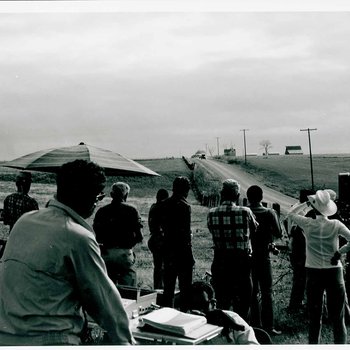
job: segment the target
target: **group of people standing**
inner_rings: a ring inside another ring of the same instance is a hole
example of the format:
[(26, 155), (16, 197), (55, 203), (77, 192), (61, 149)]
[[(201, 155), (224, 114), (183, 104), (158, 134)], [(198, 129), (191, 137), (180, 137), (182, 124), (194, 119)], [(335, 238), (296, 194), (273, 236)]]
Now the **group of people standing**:
[[(29, 209), (28, 214), (23, 212), (11, 231), (0, 265), (0, 345), (79, 345), (87, 324), (86, 313), (106, 330), (111, 344), (135, 344), (117, 286), (122, 285), (137, 286), (134, 246), (143, 241), (141, 216), (135, 206), (126, 202), (131, 188), (124, 182), (113, 183), (110, 194), (113, 201), (97, 210), (91, 227), (85, 219), (92, 215), (98, 201), (104, 198), (105, 176), (102, 168), (91, 162), (77, 160), (62, 166), (57, 176), (57, 193), (42, 210)], [(230, 178), (222, 182), (220, 205), (208, 211), (207, 226), (212, 238), (214, 253), (211, 265), (211, 286), (206, 288), (202, 309), (208, 311), (212, 302), (218, 310), (224, 310), (233, 320), (238, 315), (244, 324), (262, 328), (271, 335), (281, 334), (274, 324), (272, 282), (271, 249), (274, 239), (282, 237), (282, 230), (277, 211), (263, 206), (263, 190), (255, 184), (246, 191), (248, 206), (238, 204), (241, 193), (240, 183)], [(329, 310), (334, 326), (335, 343), (346, 343), (346, 330), (344, 322), (345, 289), (340, 260), (342, 254), (350, 251), (350, 242), (339, 249), (338, 235), (350, 240), (350, 230), (337, 219), (327, 219), (338, 211), (328, 190), (308, 196), (305, 202), (292, 207), (286, 218), (302, 228), (305, 241), (307, 295), (310, 314), (309, 343), (319, 343), (323, 296), (327, 292)], [(154, 269), (154, 288), (163, 290), (162, 306), (175, 307), (175, 290), (177, 282), (180, 290), (178, 305), (181, 311), (189, 312), (195, 308), (193, 274), (195, 261), (192, 249), (191, 207), (187, 200), (191, 185), (187, 177), (179, 176), (174, 179), (171, 195), (164, 188), (157, 191), (157, 202), (151, 206), (148, 218), (150, 237), (147, 243), (153, 255)], [(28, 185), (21, 195), (28, 201)], [(315, 217), (305, 217), (310, 208), (314, 211)]]
[[(275, 210), (262, 206), (263, 194), (261, 187), (254, 185), (248, 189), (247, 194), (250, 207), (237, 205), (240, 194), (240, 186), (234, 179), (228, 179), (223, 182), (221, 193), (221, 202), (219, 206), (210, 210), (207, 219), (207, 225), (212, 237), (214, 248), (214, 258), (211, 266), (212, 282), (217, 301), (217, 307), (224, 310), (233, 310), (254, 326), (263, 328), (272, 335), (281, 334), (274, 327), (272, 288), (272, 268), (269, 254), (271, 245), (275, 238), (280, 238), (282, 234), (279, 218)], [(187, 311), (191, 306), (189, 304), (194, 262), (192, 251), (192, 236), (190, 224), (190, 205), (185, 201), (191, 184), (186, 177), (179, 177), (174, 180), (172, 197), (162, 200), (163, 189), (159, 190), (157, 196), (157, 203), (153, 204), (149, 213), (149, 224), (151, 237), (148, 243), (154, 258), (154, 287), (164, 287), (164, 306), (174, 306), (174, 291), (176, 275), (179, 279), (180, 299), (180, 309)], [(259, 295), (261, 291), (262, 306), (260, 310)]]
[[(277, 211), (263, 205), (263, 191), (257, 184), (249, 187), (246, 194), (249, 205), (239, 206), (240, 186), (234, 179), (226, 179), (222, 184), (220, 205), (208, 211), (207, 224), (214, 246), (214, 256), (211, 266), (212, 279), (211, 283), (215, 292), (218, 308), (224, 310), (233, 310), (253, 326), (262, 328), (272, 335), (282, 334), (274, 325), (271, 254), (274, 239), (282, 237), (282, 229)], [(292, 265), (294, 269), (293, 287), (290, 301), (289, 310), (301, 308), (304, 294), (300, 287), (306, 287), (307, 302), (309, 319), (309, 344), (318, 344), (320, 341), (325, 295), (327, 300), (328, 315), (333, 325), (334, 343), (339, 344), (347, 343), (347, 332), (345, 322), (345, 309), (347, 300), (342, 265), (340, 261), (342, 255), (350, 251), (350, 231), (345, 224), (336, 218), (337, 208), (335, 201), (336, 193), (331, 190), (320, 190), (312, 193), (302, 193), (299, 203), (293, 206), (287, 214), (286, 219), (294, 230), (292, 244), (294, 244), (293, 254), (298, 253), (300, 257), (292, 256)], [(194, 263), (183, 258), (180, 253), (174, 260), (175, 250), (181, 241), (174, 243), (177, 231), (172, 232), (161, 224), (166, 206), (159, 202), (159, 224), (155, 230), (150, 224), (151, 236), (156, 235), (171, 242), (170, 246), (174, 248), (171, 255), (166, 252), (164, 259), (164, 277), (167, 272), (167, 266), (178, 266), (179, 283), (182, 276), (182, 282), (179, 287), (184, 300), (190, 285), (189, 272)], [(187, 239), (183, 242), (191, 242), (190, 226), (186, 225)], [(348, 243), (339, 248), (339, 243), (341, 238)], [(180, 211), (173, 222), (181, 222)], [(152, 208), (150, 222), (154, 222), (154, 212)], [(181, 274), (185, 269), (187, 263), (186, 279)], [(168, 287), (164, 282), (164, 293)], [(188, 305), (182, 304), (185, 310)]]

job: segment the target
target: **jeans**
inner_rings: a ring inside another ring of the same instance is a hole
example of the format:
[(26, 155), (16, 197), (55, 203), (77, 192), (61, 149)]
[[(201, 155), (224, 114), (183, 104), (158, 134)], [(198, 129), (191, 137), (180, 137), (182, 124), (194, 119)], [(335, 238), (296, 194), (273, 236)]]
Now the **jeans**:
[[(252, 276), (253, 278), (253, 294), (252, 299), (251, 320), (251, 324), (257, 327), (261, 327), (266, 330), (270, 330), (274, 328), (273, 300), (272, 297), (272, 272), (271, 261), (269, 256), (259, 257), (253, 258)], [(261, 294), (261, 309), (260, 307), (259, 298), (258, 300), (259, 289)]]
[(214, 288), (216, 296), (218, 309), (231, 310), (237, 313), (248, 322), (250, 315), (250, 310), (252, 294), (251, 261), (251, 257), (245, 252), (237, 250), (214, 250), (214, 259), (211, 267), (212, 277), (212, 284)]
[(304, 261), (294, 262), (292, 263), (293, 273), (292, 289), (291, 292), (289, 304), (289, 308), (292, 310), (297, 310), (301, 308), (303, 304), (305, 293), (306, 279), (305, 258)]
[(320, 269), (306, 268), (307, 280), (307, 284), (306, 288), (307, 292), (307, 302), (309, 314), (309, 344), (319, 344), (321, 331), (322, 319), (322, 314), (324, 298), (324, 292), (326, 292), (327, 296), (328, 315), (333, 324), (334, 344), (347, 344), (347, 332), (345, 324), (345, 287), (343, 275), (343, 269), (339, 267), (334, 268)]

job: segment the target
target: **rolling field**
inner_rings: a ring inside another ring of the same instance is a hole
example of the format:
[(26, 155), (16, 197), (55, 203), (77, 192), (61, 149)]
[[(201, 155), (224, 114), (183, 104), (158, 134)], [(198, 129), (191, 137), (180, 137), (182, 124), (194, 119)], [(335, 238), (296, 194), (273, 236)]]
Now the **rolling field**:
[[(242, 162), (239, 164), (249, 172), (264, 180), (269, 186), (293, 197), (298, 198), (300, 189), (305, 188), (311, 188), (311, 167), (309, 155), (279, 155), (281, 156), (257, 157), (248, 157), (247, 166)], [(321, 189), (330, 188), (338, 193), (338, 177), (339, 173), (346, 173), (350, 172), (350, 155), (314, 155), (312, 158), (314, 186), (315, 189)]]
[[(161, 177), (142, 177), (108, 178), (105, 192), (109, 194), (110, 187), (114, 181), (124, 181), (129, 183), (131, 187), (129, 202), (135, 205), (139, 210), (142, 217), (144, 228), (144, 241), (135, 248), (137, 259), (136, 268), (138, 272), (138, 285), (142, 288), (152, 289), (152, 257), (147, 245), (149, 234), (147, 222), (148, 212), (151, 205), (155, 200), (156, 191), (160, 188), (165, 188), (171, 192), (173, 178), (179, 175), (190, 176), (191, 172), (182, 159), (161, 159), (138, 160), (138, 162), (162, 175)], [(239, 165), (272, 187), (297, 198), (299, 189), (310, 187), (310, 165), (308, 156), (272, 156), (268, 158), (258, 157), (248, 158), (248, 165), (244, 164), (242, 160), (237, 161)], [(304, 315), (289, 315), (286, 310), (289, 300), (292, 273), (287, 252), (282, 252), (276, 256), (272, 256), (274, 272), (274, 298), (275, 304), (276, 326), (282, 329), (283, 335), (275, 336), (273, 340), (275, 344), (307, 344), (307, 323)], [(194, 273), (194, 280), (201, 279), (210, 268), (213, 255), (211, 237), (206, 226), (206, 217), (209, 209), (199, 204), (192, 191), (188, 198), (192, 208), (193, 249), (196, 262)], [(338, 189), (338, 173), (350, 171), (350, 157), (314, 156), (314, 176), (316, 187)], [(37, 199), (42, 208), (55, 192), (54, 176), (41, 173), (33, 173), (34, 180), (31, 190), (31, 195)], [(15, 190), (14, 178), (17, 171), (6, 168), (0, 168), (0, 208), (2, 208), (3, 200), (7, 195)], [(330, 326), (326, 324), (323, 330), (322, 343), (332, 343), (332, 334)], [(108, 196), (97, 205), (101, 206), (107, 204), (112, 199)], [(7, 228), (0, 222), (0, 231), (4, 236), (7, 232)], [(92, 223), (93, 216), (87, 220)]]

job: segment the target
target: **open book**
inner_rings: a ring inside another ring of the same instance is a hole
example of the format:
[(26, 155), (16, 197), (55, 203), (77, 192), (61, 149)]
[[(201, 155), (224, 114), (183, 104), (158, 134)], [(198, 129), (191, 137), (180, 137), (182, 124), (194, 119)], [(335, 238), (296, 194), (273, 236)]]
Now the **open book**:
[(177, 335), (186, 336), (188, 335), (198, 328), (206, 324), (207, 322), (206, 318), (203, 316), (184, 313), (172, 308), (165, 307), (158, 310), (153, 311), (141, 317), (140, 320), (141, 324), (151, 326), (160, 330), (172, 333)]

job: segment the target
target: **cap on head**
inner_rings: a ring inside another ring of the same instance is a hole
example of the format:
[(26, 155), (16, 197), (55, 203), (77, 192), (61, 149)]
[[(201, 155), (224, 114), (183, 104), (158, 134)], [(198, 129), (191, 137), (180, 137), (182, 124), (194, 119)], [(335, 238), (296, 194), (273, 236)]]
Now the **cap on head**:
[(321, 214), (325, 216), (330, 216), (334, 215), (337, 211), (337, 206), (333, 200), (331, 198), (330, 193), (326, 190), (318, 190), (315, 195), (311, 195), (307, 197), (311, 205)]
[(127, 195), (128, 195), (130, 191), (130, 187), (127, 183), (121, 182), (117, 182), (113, 184), (111, 190), (111, 195), (114, 199), (114, 197), (123, 198)]
[(222, 192), (233, 195), (238, 195), (240, 192), (240, 186), (238, 182), (236, 180), (232, 179), (227, 179), (223, 181), (222, 186)]

